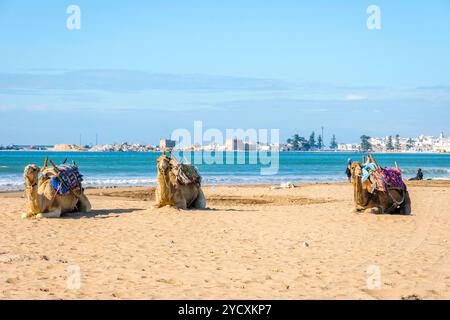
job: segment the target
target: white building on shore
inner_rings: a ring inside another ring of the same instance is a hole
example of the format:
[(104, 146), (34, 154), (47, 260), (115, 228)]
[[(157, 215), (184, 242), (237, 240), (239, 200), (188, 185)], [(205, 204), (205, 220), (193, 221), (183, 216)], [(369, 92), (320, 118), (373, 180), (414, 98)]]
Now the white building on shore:
[(358, 152), (360, 149), (360, 145), (358, 144), (349, 144), (341, 143), (339, 144), (338, 145), (338, 151), (356, 152)]
[[(437, 153), (444, 152), (450, 152), (450, 137), (446, 137), (443, 131), (438, 137), (427, 135), (420, 135), (416, 137), (398, 137), (394, 136), (378, 137), (373, 137), (368, 140), (372, 146), (372, 151), (377, 152), (395, 151), (398, 152), (433, 152)], [(357, 151), (354, 144), (339, 144), (338, 149), (340, 151)], [(389, 146), (389, 140), (391, 140), (391, 146)]]
[(437, 152), (450, 152), (450, 137), (445, 137), (444, 133), (442, 132), (439, 137), (435, 142), (433, 146), (433, 150)]

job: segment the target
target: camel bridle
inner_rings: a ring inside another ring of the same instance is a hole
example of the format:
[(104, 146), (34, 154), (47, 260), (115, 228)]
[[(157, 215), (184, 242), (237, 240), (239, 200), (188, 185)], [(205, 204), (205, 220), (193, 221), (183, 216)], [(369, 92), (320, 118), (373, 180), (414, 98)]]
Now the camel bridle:
[[(29, 165), (31, 166), (28, 166), (26, 172), (24, 172), (24, 177), (27, 182), (26, 188), (33, 188), (37, 186), (38, 185), (38, 181), (34, 181), (34, 183), (31, 183), (29, 176), (31, 174), (36, 172), (37, 170), (38, 174), (40, 172), (40, 168), (33, 165)], [(31, 168), (31, 173), (30, 171)]]
[[(362, 168), (361, 164), (357, 163), (353, 166), (355, 167), (351, 167), (352, 177), (352, 178), (354, 181), (354, 183), (356, 183), (356, 179), (362, 179)], [(373, 195), (373, 193), (368, 192), (367, 202), (366, 200), (365, 203), (359, 203), (357, 204), (364, 207), (367, 206), (372, 199)], [(356, 191), (358, 197), (359, 199), (360, 192), (359, 190)], [(359, 171), (357, 174), (356, 170), (358, 167)]]
[[(362, 178), (362, 168), (360, 164), (356, 164), (354, 168), (350, 168), (352, 175), (353, 178)], [(360, 168), (359, 173), (356, 173), (356, 168)]]

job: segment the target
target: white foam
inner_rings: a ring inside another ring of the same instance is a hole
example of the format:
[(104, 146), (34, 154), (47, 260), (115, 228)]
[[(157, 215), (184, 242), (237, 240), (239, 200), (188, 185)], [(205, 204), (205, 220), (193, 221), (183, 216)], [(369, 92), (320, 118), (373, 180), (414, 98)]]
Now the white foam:
[[(446, 174), (450, 174), (450, 168), (441, 168), (431, 167), (429, 168), (421, 168), (423, 173), (425, 174), (438, 175)], [(402, 168), (402, 172), (405, 174), (416, 174), (418, 169), (416, 168)]]
[(18, 178), (19, 177), (2, 177), (0, 180), (0, 191), (19, 191), (24, 190), (24, 182), (22, 177)]
[(115, 186), (119, 187), (124, 186), (122, 187), (131, 186), (129, 187), (136, 186), (141, 186), (156, 185), (156, 179), (135, 177), (127, 179), (128, 178), (117, 178), (107, 177), (101, 178), (98, 177), (90, 179), (86, 178), (83, 182), (83, 186), (88, 187), (110, 187)]

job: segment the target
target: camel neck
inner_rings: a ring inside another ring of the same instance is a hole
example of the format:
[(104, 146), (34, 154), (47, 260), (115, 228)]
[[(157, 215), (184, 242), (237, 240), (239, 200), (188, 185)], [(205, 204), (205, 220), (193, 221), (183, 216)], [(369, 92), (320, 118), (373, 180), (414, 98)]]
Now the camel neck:
[(159, 179), (162, 179), (161, 183), (159, 183), (162, 188), (161, 192), (162, 191), (160, 196), (166, 201), (168, 201), (171, 199), (172, 195), (172, 187), (170, 179), (169, 173), (165, 174), (160, 174), (162, 173), (158, 172)]
[(367, 192), (368, 191), (363, 188), (362, 180), (361, 182), (361, 177), (357, 177), (355, 180), (354, 185), (354, 195), (355, 203), (356, 203), (361, 206), (366, 206), (368, 201)]
[(33, 213), (39, 213), (38, 191), (38, 187), (36, 181), (35, 183), (31, 183), (28, 178), (27, 180), (26, 178), (25, 187), (25, 192), (29, 203), (30, 209)]

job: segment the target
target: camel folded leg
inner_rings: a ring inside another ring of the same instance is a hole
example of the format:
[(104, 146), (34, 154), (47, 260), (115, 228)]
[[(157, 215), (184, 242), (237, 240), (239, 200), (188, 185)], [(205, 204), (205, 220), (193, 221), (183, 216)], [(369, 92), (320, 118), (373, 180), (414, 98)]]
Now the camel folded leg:
[(79, 212), (86, 213), (90, 212), (92, 209), (91, 203), (90, 202), (84, 193), (83, 192), (80, 196), (76, 206)]
[(164, 202), (161, 197), (161, 192), (160, 194), (159, 188), (156, 188), (155, 193), (155, 205), (154, 203), (153, 208), (158, 209), (163, 207), (167, 205), (167, 203), (164, 203)]
[(153, 208), (158, 209), (163, 207), (165, 206), (161, 203), (155, 203), (153, 206)]
[(358, 205), (357, 205), (349, 211), (351, 212), (349, 213), (359, 214), (363, 214), (365, 212), (366, 208)]
[(22, 219), (28, 219), (33, 218), (37, 215), (33, 212), (29, 211), (30, 212), (23, 213), (21, 216)]
[(361, 214), (367, 213), (368, 214), (383, 214), (383, 209), (378, 207), (367, 208), (359, 207), (355, 207), (350, 210), (350, 213)]
[(202, 190), (200, 189), (197, 197), (193, 204), (193, 208), (198, 209), (205, 209), (206, 207), (206, 198)]
[(36, 216), (36, 218), (40, 219), (43, 218), (60, 218), (62, 213), (63, 212), (59, 209), (54, 211), (46, 213), (41, 213)]
[(405, 215), (410, 215), (412, 211), (411, 206), (411, 200), (409, 194), (409, 192), (406, 192), (404, 201), (400, 208), (400, 209), (399, 213)]
[(176, 204), (177, 205), (175, 205), (177, 209), (183, 210), (187, 210), (187, 203), (185, 199), (181, 199), (183, 200), (179, 200)]
[(362, 213), (361, 210), (356, 207), (355, 207), (351, 209), (350, 208), (350, 213), (353, 214), (360, 214)]
[(383, 214), (383, 212), (384, 212), (382, 208), (378, 207), (371, 207), (373, 208), (369, 208), (365, 210), (364, 209), (364, 213), (373, 214)]

